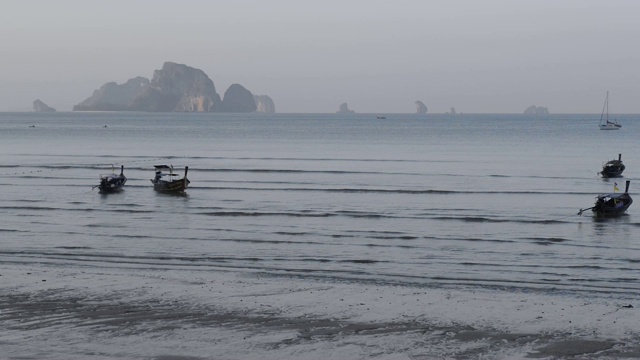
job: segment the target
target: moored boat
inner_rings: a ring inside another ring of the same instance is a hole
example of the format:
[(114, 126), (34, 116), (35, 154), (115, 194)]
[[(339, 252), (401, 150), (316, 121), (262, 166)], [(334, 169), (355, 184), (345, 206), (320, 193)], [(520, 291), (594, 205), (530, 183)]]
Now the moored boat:
[(626, 168), (621, 159), (621, 154), (619, 154), (618, 160), (611, 160), (603, 163), (602, 171), (600, 173), (604, 178), (620, 177), (625, 169)]
[(185, 191), (190, 182), (187, 177), (188, 166), (185, 167), (184, 177), (180, 178), (178, 174), (173, 173), (173, 166), (165, 165), (154, 165), (155, 169), (155, 177), (149, 181), (151, 181), (156, 191), (174, 193), (181, 193)]
[(617, 130), (621, 128), (621, 125), (616, 122), (612, 122), (607, 120), (606, 123), (601, 124), (599, 125), (601, 130)]
[[(596, 196), (596, 201), (593, 207), (584, 209), (580, 209), (578, 215), (582, 215), (583, 211), (592, 210), (597, 217), (613, 217), (618, 216), (626, 212), (626, 211), (633, 202), (632, 198), (628, 192), (630, 181), (627, 179), (624, 193), (615, 193), (603, 194)], [(615, 184), (613, 190), (617, 189)]]
[(621, 125), (616, 122), (618, 121), (610, 121), (609, 118), (609, 109), (608, 105), (609, 93), (607, 92), (603, 109), (600, 120), (599, 127), (602, 130), (617, 130), (621, 128)]
[(104, 194), (109, 193), (120, 191), (125, 184), (127, 180), (126, 176), (124, 176), (123, 171), (124, 167), (122, 164), (120, 174), (112, 173), (113, 174), (100, 175), (100, 181), (99, 185), (94, 186), (93, 188), (98, 188), (100, 192)]

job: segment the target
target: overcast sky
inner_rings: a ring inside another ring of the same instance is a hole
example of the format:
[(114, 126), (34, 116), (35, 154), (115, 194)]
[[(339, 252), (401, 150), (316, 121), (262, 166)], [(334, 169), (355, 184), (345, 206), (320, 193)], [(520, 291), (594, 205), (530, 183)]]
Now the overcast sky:
[(335, 112), (343, 101), (358, 113), (413, 113), (416, 99), (424, 102), (432, 113), (446, 112), (452, 107), (463, 113), (522, 113), (529, 105), (546, 106), (551, 113), (600, 113), (606, 91), (610, 91), (610, 111), (617, 113), (640, 113), (640, 0), (389, 0), (107, 0), (1, 0), (0, 7), (0, 111), (30, 111), (36, 98), (61, 111), (68, 111), (109, 80), (121, 83), (135, 76), (151, 77), (168, 60), (201, 69), (212, 79), (220, 96), (232, 83), (239, 83), (257, 95), (269, 95), (275, 102), (278, 112)]

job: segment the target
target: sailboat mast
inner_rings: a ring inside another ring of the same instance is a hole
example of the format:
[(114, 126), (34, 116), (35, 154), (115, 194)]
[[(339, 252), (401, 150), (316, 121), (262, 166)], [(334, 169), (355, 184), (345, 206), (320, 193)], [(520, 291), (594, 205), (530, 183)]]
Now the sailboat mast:
[(609, 121), (609, 117), (608, 119), (609, 113), (609, 105), (608, 101), (609, 93), (607, 90), (606, 99), (606, 120), (608, 124)]
[(602, 120), (604, 116), (605, 112), (605, 108), (606, 109), (606, 113), (607, 115), (606, 119), (608, 122), (608, 91), (607, 91), (605, 99), (605, 103), (603, 105), (603, 109), (601, 115), (600, 122), (602, 125)]

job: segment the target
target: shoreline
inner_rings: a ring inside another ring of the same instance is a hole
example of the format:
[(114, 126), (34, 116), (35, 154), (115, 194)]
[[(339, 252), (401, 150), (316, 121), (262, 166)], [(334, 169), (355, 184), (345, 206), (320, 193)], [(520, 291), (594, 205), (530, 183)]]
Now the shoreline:
[(235, 359), (328, 358), (480, 358), (505, 359), (581, 357), (606, 358), (640, 357), (640, 305), (601, 296), (590, 299), (567, 296), (475, 289), (421, 288), (398, 286), (300, 281), (293, 278), (274, 278), (255, 273), (195, 272), (184, 269), (132, 269), (120, 267), (65, 268), (49, 264), (4, 263), (0, 264), (0, 323), (5, 330), (0, 337), (0, 345), (6, 357), (67, 358)]

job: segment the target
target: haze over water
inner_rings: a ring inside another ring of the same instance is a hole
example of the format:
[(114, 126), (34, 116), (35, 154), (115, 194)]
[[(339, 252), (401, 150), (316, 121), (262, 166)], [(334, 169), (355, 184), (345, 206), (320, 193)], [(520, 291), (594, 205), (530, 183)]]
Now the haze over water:
[(334, 113), (344, 101), (358, 113), (415, 113), (414, 101), (423, 101), (432, 113), (448, 112), (451, 107), (463, 113), (520, 113), (532, 105), (547, 107), (551, 113), (598, 113), (606, 91), (612, 92), (612, 113), (640, 113), (637, 65), (640, 53), (636, 37), (640, 30), (636, 14), (640, 13), (640, 3), (633, 0), (530, 1), (474, 0), (443, 1), (405, 0), (388, 1), (328, 0), (316, 3), (285, 0), (218, 2), (197, 0), (113, 1), (88, 5), (79, 0), (37, 1), (4, 0), (7, 10), (0, 13), (0, 33), (3, 41), (0, 50), (4, 66), (0, 67), (0, 111), (32, 111), (32, 102), (37, 98), (60, 111), (69, 111), (107, 82), (123, 83), (139, 75), (148, 78), (167, 61), (189, 65), (208, 73), (221, 96), (231, 84), (239, 83), (256, 95), (270, 95), (280, 113)]
[[(153, 301), (200, 278), (219, 301), (224, 312), (251, 298), (237, 295), (217, 282), (232, 276), (263, 287), (267, 294), (317, 287), (378, 288), (386, 295), (399, 289), (529, 293), (533, 296), (558, 296), (568, 302), (591, 298), (636, 303), (639, 294), (640, 220), (635, 203), (620, 219), (597, 220), (588, 213), (577, 217), (578, 209), (592, 206), (596, 194), (611, 192), (615, 181), (621, 189), (630, 178), (632, 197), (638, 187), (639, 120), (636, 114), (617, 118), (624, 125), (621, 131), (598, 131), (598, 115), (552, 115), (538, 118), (521, 115), (386, 115), (384, 120), (365, 114), (279, 114), (271, 115), (108, 113), (4, 113), (0, 115), (0, 219), (2, 280), (8, 281), (8, 272), (29, 268), (67, 273), (62, 283), (47, 277), (48, 294), (58, 299), (87, 293), (106, 304), (118, 303), (119, 296)], [(191, 184), (184, 197), (155, 194), (150, 182), (155, 164), (172, 164), (178, 173), (188, 165)], [(122, 165), (128, 181), (122, 193), (103, 195), (97, 193), (98, 176)], [(596, 175), (604, 161), (616, 158), (620, 152), (627, 167), (623, 178), (606, 180)], [(65, 337), (52, 335), (48, 343), (61, 354), (91, 357)], [(44, 270), (32, 283), (5, 287), (37, 303)], [(115, 354), (95, 344), (108, 358), (138, 356), (153, 343), (130, 334), (139, 344)], [(196, 356), (206, 350), (224, 357), (244, 357), (220, 345), (198, 346), (177, 353)], [(33, 353), (33, 349), (4, 337), (0, 345), (15, 355)], [(194, 308), (213, 300), (197, 296), (173, 295), (169, 298)], [(268, 302), (246, 306), (246, 312), (264, 314), (265, 306), (283, 309), (284, 303)], [(153, 320), (141, 321), (147, 331), (162, 331)], [(314, 306), (334, 307), (334, 300), (317, 298)], [(380, 338), (381, 347), (392, 349), (395, 337)], [(138, 289), (121, 296), (111, 286)], [(154, 289), (146, 281), (165, 279), (173, 277)], [(73, 331), (74, 323), (57, 323), (59, 329)], [(104, 288), (94, 286), (107, 274), (110, 278)], [(292, 356), (286, 346), (273, 356)], [(0, 320), (15, 327), (8, 312)], [(396, 348), (386, 355), (404, 353)]]

